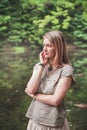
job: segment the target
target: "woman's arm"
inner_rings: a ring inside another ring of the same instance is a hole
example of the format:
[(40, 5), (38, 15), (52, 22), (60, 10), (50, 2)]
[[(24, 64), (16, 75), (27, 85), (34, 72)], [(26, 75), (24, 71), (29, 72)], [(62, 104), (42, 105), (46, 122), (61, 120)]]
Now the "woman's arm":
[(34, 69), (33, 73), (29, 81), (25, 90), (25, 91), (28, 95), (31, 94), (35, 94), (39, 87), (40, 82), (41, 80), (41, 76), (45, 66), (48, 62), (48, 58), (47, 60), (45, 57), (44, 51), (41, 52), (39, 58), (40, 56), (40, 63), (37, 69)]
[(63, 100), (66, 94), (70, 87), (72, 81), (72, 77), (70, 75), (69, 77), (65, 77), (61, 79), (60, 79), (54, 94), (53, 95), (39, 94), (41, 93), (34, 95), (30, 95), (30, 96), (43, 103), (55, 106), (58, 106)]
[(34, 69), (33, 73), (28, 83), (27, 84), (27, 88), (26, 86), (25, 92), (28, 94), (35, 94), (35, 93), (38, 89), (41, 79), (41, 76), (44, 69), (44, 66), (43, 66), (39, 64), (38, 69)]

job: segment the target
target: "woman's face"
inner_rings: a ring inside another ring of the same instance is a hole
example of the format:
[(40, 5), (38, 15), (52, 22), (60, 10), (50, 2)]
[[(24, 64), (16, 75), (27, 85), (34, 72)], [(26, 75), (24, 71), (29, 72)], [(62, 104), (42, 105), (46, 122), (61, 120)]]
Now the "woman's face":
[(55, 56), (56, 52), (54, 45), (51, 43), (50, 42), (47, 38), (44, 38), (43, 43), (43, 50), (45, 55), (45, 59), (46, 58), (50, 60), (53, 60)]

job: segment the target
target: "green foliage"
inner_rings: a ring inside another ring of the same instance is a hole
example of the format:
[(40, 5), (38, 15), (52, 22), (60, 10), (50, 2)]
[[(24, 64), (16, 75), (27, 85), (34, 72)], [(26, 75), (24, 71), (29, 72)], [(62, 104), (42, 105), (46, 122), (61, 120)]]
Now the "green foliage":
[(0, 25), (8, 23), (11, 17), (10, 16), (6, 16), (0, 15)]
[(8, 30), (8, 25), (10, 21), (11, 17), (6, 15), (0, 15), (0, 27), (1, 25), (0, 30), (0, 39), (3, 40), (4, 38), (4, 41), (7, 35), (6, 33)]
[(17, 54), (26, 52), (25, 51), (25, 48), (23, 47), (18, 47), (18, 46), (14, 48), (15, 50), (16, 55)]
[[(77, 15), (76, 14), (74, 21), (74, 25), (76, 25), (75, 32), (74, 30), (74, 34), (76, 41), (74, 42), (76, 46), (77, 44), (78, 46), (83, 48), (87, 48), (87, 42), (86, 44), (87, 40), (87, 34), (86, 36), (87, 28), (87, 21), (84, 20), (81, 16)], [(80, 22), (79, 20), (80, 18)]]
[[(52, 30), (59, 30), (63, 31), (66, 35), (66, 37), (73, 39), (77, 42), (76, 45), (78, 45), (78, 40), (79, 38), (81, 43), (82, 42), (86, 43), (87, 38), (85, 33), (87, 29), (87, 12), (86, 8), (87, 2), (84, 0), (85, 1), (78, 0), (72, 1), (70, 2), (69, 0), (65, 1), (64, 0), (58, 1), (54, 0), (50, 0), (50, 2), (47, 0), (37, 0), (39, 1), (33, 0), (22, 0), (16, 1), (18, 0), (13, 1), (9, 0), (1, 0), (0, 5), (0, 27), (1, 25), (0, 32), (0, 37), (1, 45), (3, 42), (8, 43), (12, 43), (16, 44), (23, 43), (28, 43), (34, 45), (40, 45), (42, 42), (42, 37), (45, 32)], [(73, 36), (74, 34), (74, 38)]]
[(75, 68), (79, 68), (80, 72), (82, 71), (81, 67), (83, 66), (83, 71), (84, 73), (84, 68), (85, 70), (84, 66), (87, 66), (87, 58), (83, 58), (82, 60), (79, 60), (75, 63), (74, 64)]

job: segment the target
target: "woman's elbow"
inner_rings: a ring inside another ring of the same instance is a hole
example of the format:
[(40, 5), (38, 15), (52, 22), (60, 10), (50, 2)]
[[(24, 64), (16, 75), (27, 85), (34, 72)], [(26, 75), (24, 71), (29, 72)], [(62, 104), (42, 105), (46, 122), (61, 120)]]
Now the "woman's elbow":
[(54, 102), (53, 105), (54, 106), (56, 107), (60, 104), (58, 102)]
[(61, 101), (57, 99), (56, 98), (53, 102), (53, 106), (57, 107), (57, 106), (61, 104), (62, 101)]
[(25, 89), (25, 93), (30, 94), (34, 94), (33, 90), (30, 89), (26, 87)]

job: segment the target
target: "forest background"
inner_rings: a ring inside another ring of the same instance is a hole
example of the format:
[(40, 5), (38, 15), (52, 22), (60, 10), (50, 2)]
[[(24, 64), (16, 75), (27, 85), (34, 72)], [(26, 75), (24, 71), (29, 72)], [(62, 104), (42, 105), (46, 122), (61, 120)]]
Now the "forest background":
[(72, 44), (73, 42), (75, 45), (79, 45), (81, 47), (87, 47), (87, 34), (86, 36), (87, 28), (87, 4), (86, 0), (63, 0), (59, 1), (55, 0), (15, 0), (0, 0), (0, 46), (2, 46), (5, 44), (29, 44), (41, 46), (39, 45), (42, 44), (41, 38), (42, 40), (42, 35), (46, 32), (52, 30), (59, 30), (63, 31), (66, 37), (68, 42)]
[(42, 48), (42, 40), (43, 34), (49, 31), (54, 30), (59, 30), (63, 32), (69, 48), (70, 59), (75, 69), (75, 76), (77, 83), (75, 91), (72, 88), (67, 96), (68, 100), (66, 102), (67, 107), (69, 123), (71, 130), (80, 130), (87, 129), (87, 111), (80, 110), (73, 105), (76, 103), (87, 103), (87, 0), (0, 0), (0, 105), (0, 130), (25, 130), (27, 125), (27, 119), (25, 118), (25, 114), (28, 106), (30, 102), (29, 97), (25, 96), (24, 90), (26, 86), (28, 80), (31, 75), (33, 66), (37, 62), (39, 50), (43, 49)]

